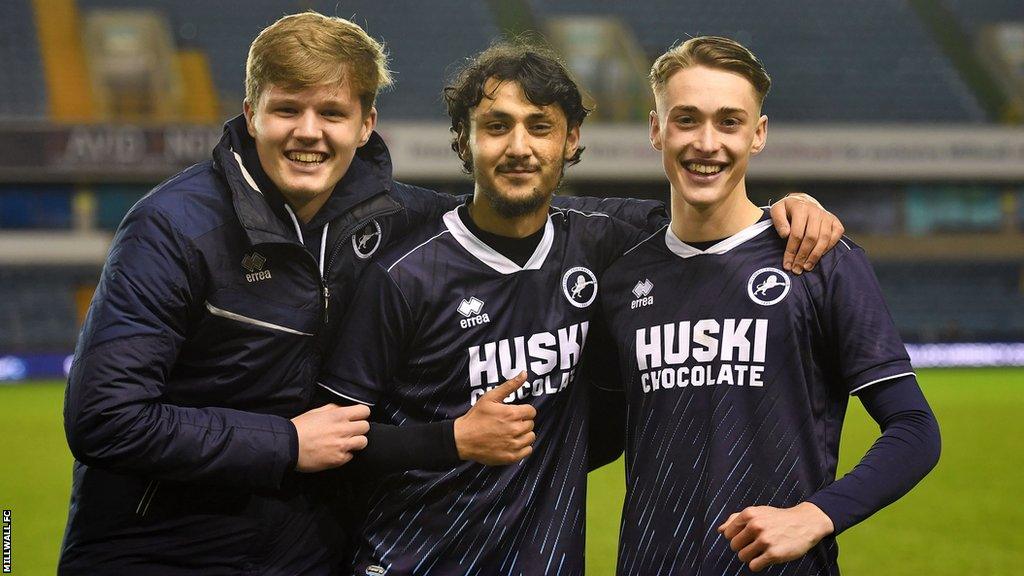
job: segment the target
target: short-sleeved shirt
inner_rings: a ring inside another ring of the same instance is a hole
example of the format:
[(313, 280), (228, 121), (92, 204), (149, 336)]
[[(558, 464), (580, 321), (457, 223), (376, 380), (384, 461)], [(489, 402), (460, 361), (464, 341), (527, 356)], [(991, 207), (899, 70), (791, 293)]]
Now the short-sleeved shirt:
[(532, 404), (536, 409), (534, 453), (515, 465), (488, 467), (470, 461), (446, 472), (411, 471), (380, 478), (368, 494), (366, 519), (356, 540), (355, 574), (583, 574), (586, 473), (587, 395), (575, 378), (592, 318), (596, 313), (600, 273), (639, 237), (636, 230), (605, 215), (551, 209), (539, 246), (524, 266), (520, 267), (475, 237), (453, 210), (405, 243), (384, 253), (364, 276), (344, 324), (336, 350), (321, 383), (336, 394), (373, 406), (374, 419), (397, 425), (453, 419), (465, 413), (488, 390), (526, 370), (528, 381), (509, 402)]
[[(770, 221), (763, 220), (703, 251), (680, 241), (667, 226), (629, 251), (602, 276), (602, 317), (616, 346), (621, 379), (628, 400), (627, 485), (619, 553), (619, 574), (745, 574), (749, 572), (716, 529), (732, 514), (752, 505), (794, 506), (835, 479), (841, 428), (849, 395), (871, 385), (912, 373), (910, 362), (863, 250), (845, 238), (810, 273), (794, 276), (781, 269), (785, 243), (772, 230)], [(767, 569), (763, 574), (838, 574), (835, 539), (826, 538), (802, 559)]]

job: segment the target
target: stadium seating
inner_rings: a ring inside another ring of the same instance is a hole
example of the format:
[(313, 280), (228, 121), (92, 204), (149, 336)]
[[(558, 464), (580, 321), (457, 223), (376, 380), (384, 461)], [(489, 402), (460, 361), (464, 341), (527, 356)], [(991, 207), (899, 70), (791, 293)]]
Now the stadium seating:
[(649, 0), (627, 3), (610, 0), (530, 0), (537, 13), (543, 16), (602, 14), (618, 17), (630, 25), (649, 56), (656, 56), (677, 41), (700, 35), (725, 35), (746, 44), (762, 58), (774, 81), (765, 109), (772, 118), (792, 122), (929, 122), (934, 121), (983, 122), (987, 119), (977, 101), (903, 0), (881, 0), (865, 3), (839, 3), (810, 0), (786, 0), (771, 2), (751, 0), (723, 3), (698, 2), (694, 0)]
[[(379, 106), (384, 119), (411, 119), (444, 120), (440, 96), (445, 68), (453, 62), (483, 49), (498, 33), (485, 3), (442, 0), (426, 3), (409, 0), (386, 2), (322, 0), (302, 3), (306, 7), (347, 18), (363, 26), (373, 37), (386, 41), (396, 75), (396, 90), (381, 95)], [(259, 31), (281, 16), (296, 9), (277, 0), (253, 0), (246, 2), (244, 10), (238, 10), (237, 5), (224, 2), (179, 2), (172, 0), (78, 0), (81, 11), (108, 8), (131, 9), (147, 8), (160, 11), (167, 17), (179, 45), (200, 47), (208, 54), (214, 80), (228, 114), (241, 110), (241, 102), (244, 91), (244, 65), (249, 44)], [(429, 31), (448, 30), (443, 42), (439, 42)]]
[(19, 118), (41, 119), (45, 117), (47, 112), (46, 90), (31, 0), (4, 0), (0, 20), (0, 54), (4, 54), (3, 64), (0, 68), (0, 120)]
[(0, 332), (0, 354), (16, 352), (21, 353), (41, 352), (48, 353), (66, 353), (72, 351), (78, 334), (75, 289), (81, 285), (94, 285), (100, 272), (96, 267), (20, 267), (2, 266), (0, 270), (0, 323), (4, 328)]
[(906, 340), (917, 342), (946, 341), (1024, 341), (1024, 295), (1021, 284), (1021, 269), (1018, 264), (876, 263), (874, 267), (894, 318)]
[(0, 185), (0, 229), (70, 229), (72, 218), (71, 203), (72, 187), (55, 185), (45, 186), (32, 186)]

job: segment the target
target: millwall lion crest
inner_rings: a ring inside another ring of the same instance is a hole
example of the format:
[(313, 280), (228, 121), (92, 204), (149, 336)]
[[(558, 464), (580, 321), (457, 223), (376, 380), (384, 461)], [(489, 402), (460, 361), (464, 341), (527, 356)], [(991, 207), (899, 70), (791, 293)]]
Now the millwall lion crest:
[(352, 243), (353, 249), (357, 257), (361, 259), (366, 259), (373, 255), (380, 246), (382, 242), (382, 229), (379, 223), (375, 219), (365, 225), (352, 236)]
[(781, 270), (771, 267), (767, 267), (758, 270), (750, 276), (747, 287), (748, 295), (753, 302), (763, 306), (771, 306), (783, 300), (789, 292), (791, 285), (791, 281), (788, 275)]

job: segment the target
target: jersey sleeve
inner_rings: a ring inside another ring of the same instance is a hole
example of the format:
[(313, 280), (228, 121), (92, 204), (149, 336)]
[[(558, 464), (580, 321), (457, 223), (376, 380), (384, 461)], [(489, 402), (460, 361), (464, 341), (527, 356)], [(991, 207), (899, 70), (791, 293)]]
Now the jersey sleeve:
[(826, 328), (844, 385), (848, 393), (854, 394), (874, 384), (913, 374), (910, 359), (883, 297), (879, 284), (863, 250), (845, 241), (836, 248), (836, 262), (827, 280), (824, 313)]
[(373, 406), (385, 390), (400, 362), (412, 317), (411, 309), (399, 287), (385, 269), (378, 264), (370, 264), (364, 273), (340, 328), (334, 347), (321, 373), (319, 384), (327, 391), (343, 399)]
[(664, 202), (654, 200), (644, 200), (632, 198), (605, 198), (564, 196), (556, 195), (552, 200), (552, 205), (556, 207), (588, 212), (599, 212), (613, 217), (625, 222), (638, 229), (653, 232), (665, 225), (669, 219)]

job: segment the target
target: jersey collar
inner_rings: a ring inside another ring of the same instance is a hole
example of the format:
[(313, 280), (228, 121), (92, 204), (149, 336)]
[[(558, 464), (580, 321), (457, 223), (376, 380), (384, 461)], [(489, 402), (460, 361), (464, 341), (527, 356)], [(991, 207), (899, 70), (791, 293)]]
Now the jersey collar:
[(682, 241), (675, 235), (670, 225), (666, 227), (665, 241), (667, 248), (681, 258), (687, 258), (704, 254), (723, 254), (753, 238), (772, 226), (772, 220), (765, 220), (757, 222), (734, 235), (713, 245), (706, 250), (700, 250)]
[(494, 270), (502, 274), (510, 274), (524, 270), (535, 270), (541, 268), (553, 243), (554, 228), (549, 215), (546, 221), (543, 235), (533, 254), (524, 266), (520, 266), (495, 250), (474, 235), (465, 225), (457, 213), (457, 208), (446, 213), (443, 218), (444, 224), (457, 242), (473, 256)]

